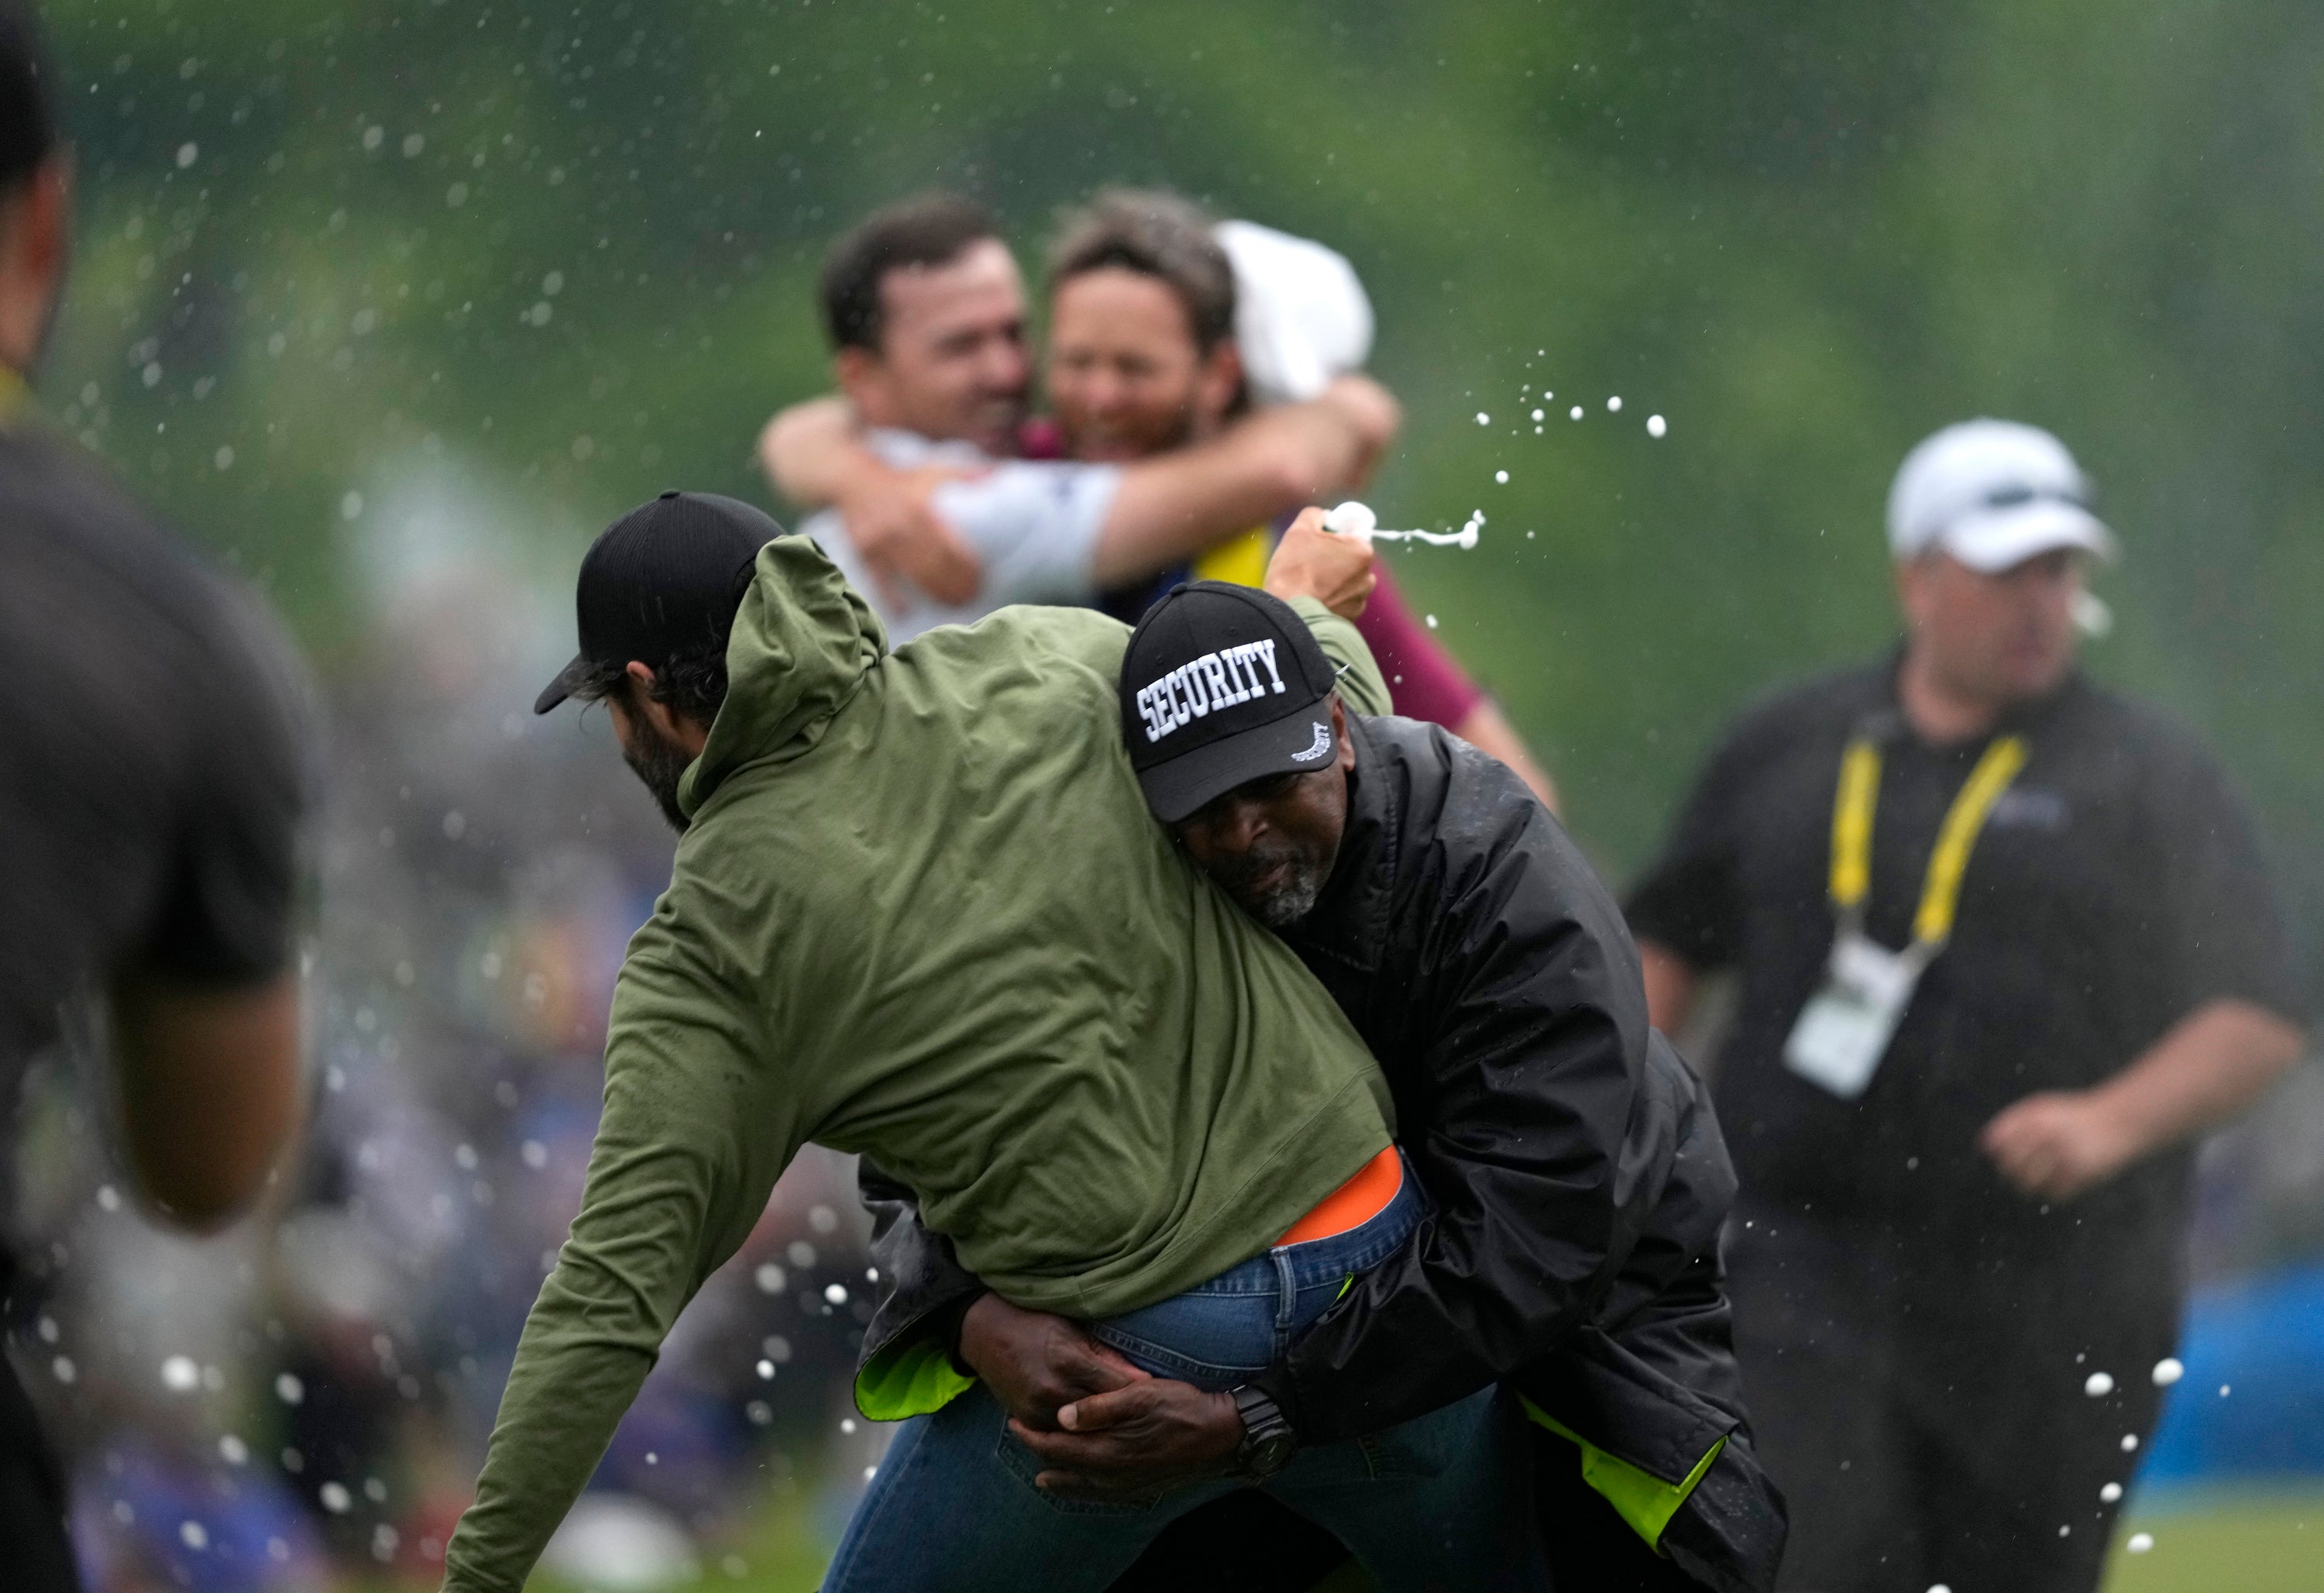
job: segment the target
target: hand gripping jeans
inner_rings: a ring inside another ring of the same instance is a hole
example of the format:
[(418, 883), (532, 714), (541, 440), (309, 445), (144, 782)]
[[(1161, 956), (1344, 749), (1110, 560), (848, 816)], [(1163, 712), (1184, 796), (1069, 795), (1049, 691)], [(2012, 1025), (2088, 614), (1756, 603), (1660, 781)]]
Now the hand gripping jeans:
[[(1248, 1482), (1214, 1480), (1137, 1505), (1060, 1499), (1034, 1487), (1038, 1460), (1007, 1431), (1005, 1413), (980, 1383), (937, 1412), (904, 1422), (854, 1514), (824, 1584), (824, 1593), (1045, 1593), (1107, 1588), (1169, 1521)], [(1529, 1452), (1520, 1414), (1497, 1387), (1363, 1440), (1299, 1450), (1284, 1471), (1259, 1486), (1335, 1533), (1388, 1593), (1546, 1588), (1529, 1500)], [(1407, 1167), (1403, 1188), (1383, 1211), (1345, 1234), (1268, 1251), (1176, 1297), (1091, 1326), (1093, 1334), (1148, 1371), (1215, 1390), (1231, 1388), (1274, 1360), (1340, 1296), (1350, 1279), (1397, 1252), (1425, 1214), (1425, 1201)]]

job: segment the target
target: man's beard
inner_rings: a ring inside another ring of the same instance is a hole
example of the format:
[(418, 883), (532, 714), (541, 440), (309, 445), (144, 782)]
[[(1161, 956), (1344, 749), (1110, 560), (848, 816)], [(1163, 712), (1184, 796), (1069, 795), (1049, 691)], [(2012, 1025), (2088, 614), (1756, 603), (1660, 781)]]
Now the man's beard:
[[(1259, 845), (1237, 857), (1217, 859), (1205, 870), (1246, 911), (1271, 930), (1283, 931), (1313, 911), (1330, 875), (1333, 858), (1317, 859), (1288, 842)], [(1278, 864), (1285, 866), (1281, 876), (1262, 889), (1258, 883)]]
[(633, 718), (631, 745), (623, 748), (623, 758), (653, 796), (672, 829), (681, 833), (687, 828), (688, 820), (678, 805), (678, 789), (682, 777), (693, 760), (679, 745), (663, 737), (641, 714)]

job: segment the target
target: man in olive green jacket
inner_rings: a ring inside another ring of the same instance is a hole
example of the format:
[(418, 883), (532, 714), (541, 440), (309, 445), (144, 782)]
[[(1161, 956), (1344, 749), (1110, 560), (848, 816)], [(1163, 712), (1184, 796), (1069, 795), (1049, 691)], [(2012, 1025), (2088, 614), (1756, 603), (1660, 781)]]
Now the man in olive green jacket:
[[(1115, 726), (1124, 625), (1088, 610), (1017, 608), (888, 651), (880, 624), (818, 549), (733, 500), (673, 493), (623, 517), (591, 550), (579, 585), (582, 653), (540, 699), (541, 712), (573, 694), (606, 699), (629, 760), (684, 826), (669, 886), (630, 945), (613, 1002), (604, 1107), (580, 1213), (525, 1326), (476, 1496), (447, 1550), (447, 1588), (513, 1593), (594, 1468), (682, 1306), (748, 1234), (782, 1170), (806, 1140), (866, 1153), (917, 1190), (927, 1219), (991, 1287), (1022, 1305), (1096, 1319), (1161, 1301), (1260, 1253), (1390, 1143), (1388, 1098), (1379, 1070), (1339, 1008), (1296, 957), (1181, 858), (1153, 822)], [(1351, 700), (1384, 707), (1386, 691), (1361, 641), (1314, 595), (1362, 597), (1369, 551), (1309, 526), (1279, 591), (1347, 667)]]

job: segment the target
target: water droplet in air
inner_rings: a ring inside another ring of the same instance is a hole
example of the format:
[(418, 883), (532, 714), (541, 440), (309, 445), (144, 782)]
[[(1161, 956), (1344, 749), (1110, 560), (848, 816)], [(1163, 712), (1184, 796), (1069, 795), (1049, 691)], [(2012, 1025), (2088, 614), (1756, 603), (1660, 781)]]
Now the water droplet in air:
[(1536, 423), (1543, 421), (1545, 417), (1545, 410), (1536, 407), (1531, 412), (1530, 418)]
[(204, 1526), (198, 1521), (188, 1520), (181, 1524), (179, 1533), (180, 1540), (189, 1549), (198, 1551), (206, 1550), (208, 1543), (208, 1535)]
[(1609, 412), (1619, 412), (1622, 407), (1622, 400), (1618, 396), (1609, 396), (1607, 401), (1606, 406)]
[(198, 157), (198, 149), (197, 144), (190, 141), (180, 145), (176, 153), (176, 165), (182, 170), (192, 166)]
[(853, 1418), (845, 1418), (840, 1424), (840, 1429), (843, 1434), (852, 1435), (856, 1430), (856, 1423)]
[(1425, 616), (1425, 623), (1428, 628), (1433, 629), (1438, 628), (1438, 619), (1434, 614), (1430, 614)]
[(285, 1404), (295, 1406), (303, 1401), (304, 1390), (302, 1381), (294, 1374), (284, 1372), (277, 1376), (273, 1385), (276, 1395)]
[(2121, 1451), (2127, 1453), (2135, 1451), (2138, 1448), (2139, 1439), (2135, 1433), (2126, 1433), (2120, 1441)]
[(2175, 1357), (2166, 1357), (2155, 1364), (2151, 1375), (2153, 1385), (2158, 1387), (2167, 1387), (2178, 1382), (2184, 1375), (2183, 1364)]
[(1495, 479), (1498, 484), (1507, 484), (1509, 478), (1508, 472), (1505, 469), (1496, 470)]
[(189, 1393), (200, 1384), (199, 1369), (191, 1358), (182, 1354), (169, 1357), (161, 1366), (161, 1376), (165, 1386), (174, 1393)]
[(2122, 1497), (2124, 1489), (2118, 1482), (2110, 1481), (2102, 1486), (2099, 1496), (2103, 1503), (2111, 1504), (2116, 1503)]
[(2084, 1383), (2084, 1393), (2090, 1397), (2102, 1397), (2113, 1392), (2116, 1383), (2110, 1375), (2103, 1371), (2098, 1371), (2090, 1374)]
[(771, 1295), (782, 1292), (786, 1284), (786, 1276), (782, 1266), (770, 1263), (760, 1264), (754, 1273), (754, 1281), (761, 1292)]
[(849, 1297), (847, 1289), (841, 1283), (834, 1283), (827, 1285), (824, 1291), (824, 1297), (831, 1304), (835, 1306), (845, 1304)]
[(1477, 425), (1483, 426), (1489, 424), (1489, 414), (1484, 412), (1479, 412), (1475, 418)]
[(776, 1369), (772, 1362), (762, 1358), (756, 1363), (755, 1370), (761, 1380), (770, 1380), (776, 1375)]
[(2141, 1554), (2150, 1551), (2153, 1545), (2153, 1540), (2151, 1534), (2144, 1533), (2137, 1533), (2131, 1535), (2125, 1546), (2129, 1553)]
[(231, 1465), (241, 1466), (248, 1462), (249, 1453), (246, 1445), (238, 1436), (229, 1433), (221, 1437), (217, 1447), (222, 1459)]
[(2229, 1385), (2222, 1384), (2218, 1390), (2218, 1397), (2225, 1398), (2229, 1396), (2231, 1389)]
[(1578, 404), (1572, 407), (1569, 417), (1573, 421), (1578, 421), (1583, 418), (1583, 408)]
[(352, 1496), (345, 1486), (336, 1481), (326, 1481), (318, 1490), (318, 1498), (326, 1509), (333, 1514), (344, 1514), (352, 1505)]
[(1650, 436), (1658, 440), (1666, 434), (1666, 423), (1663, 416), (1656, 414), (1649, 416), (1646, 426)]

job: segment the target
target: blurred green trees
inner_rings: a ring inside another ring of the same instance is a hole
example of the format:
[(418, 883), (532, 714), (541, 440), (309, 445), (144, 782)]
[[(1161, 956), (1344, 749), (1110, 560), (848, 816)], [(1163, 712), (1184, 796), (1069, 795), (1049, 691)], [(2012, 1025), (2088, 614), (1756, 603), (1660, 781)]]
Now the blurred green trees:
[(1368, 276), (1383, 323), (1377, 367), (1408, 403), (1408, 437), (1376, 496), (1393, 521), (1490, 520), (1477, 553), (1401, 553), (1402, 578), (1554, 763), (1579, 830), (1618, 874), (1645, 855), (1692, 763), (1737, 703), (1784, 676), (1881, 647), (1891, 631), (1879, 526), (1887, 476), (1910, 442), (1945, 421), (1990, 412), (2053, 427), (2093, 469), (2130, 557), (2100, 584), (2122, 618), (2093, 667), (2194, 719), (2255, 794), (2311, 948), (2324, 914), (2324, 451), (2319, 453), (2324, 11), (2253, 0), (1922, 0), (1914, 4), (1461, 4), (823, 0), (328, 5), (283, 0), (58, 0), (49, 8), (84, 193), (78, 279), (43, 386), (50, 408), (194, 531), (266, 580), (329, 669), (406, 479), (450, 483), (532, 554), (559, 602), (577, 550), (612, 512), (670, 482), (765, 495), (746, 461), (758, 422), (823, 380), (810, 274), (833, 231), (873, 203), (934, 183), (990, 199), (1030, 246), (1056, 207), (1107, 180), (1162, 183), (1341, 246)]

